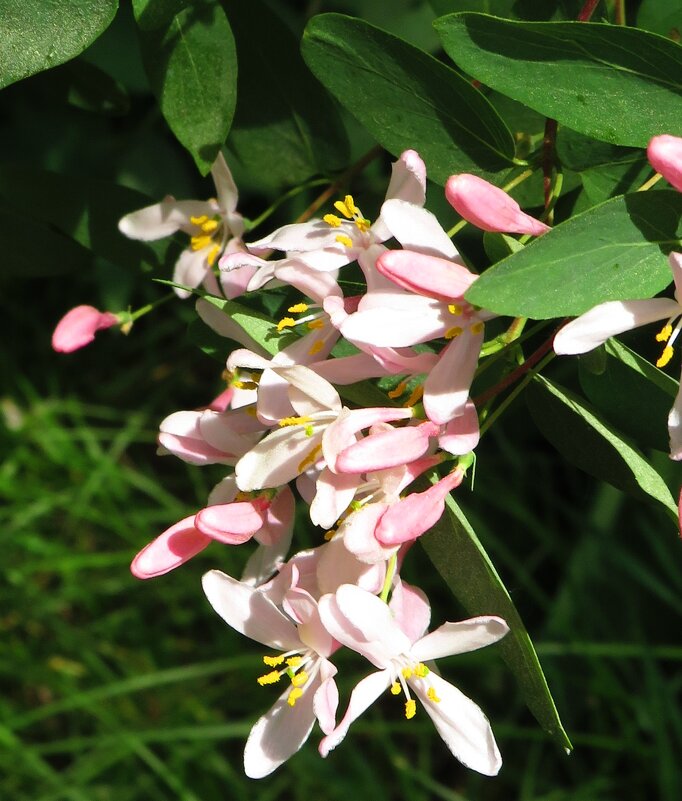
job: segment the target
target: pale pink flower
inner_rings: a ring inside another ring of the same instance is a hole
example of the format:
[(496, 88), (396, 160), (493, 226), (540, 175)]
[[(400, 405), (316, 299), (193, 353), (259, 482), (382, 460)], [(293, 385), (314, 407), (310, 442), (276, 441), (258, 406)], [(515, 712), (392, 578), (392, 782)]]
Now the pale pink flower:
[(57, 325), (52, 336), (52, 347), (56, 352), (71, 353), (91, 343), (94, 339), (97, 332), (111, 327), (119, 323), (118, 315), (108, 312), (102, 312), (89, 305), (81, 305), (72, 309), (64, 315)]
[[(673, 346), (682, 328), (682, 253), (673, 252), (668, 256), (675, 286), (675, 299), (665, 298), (642, 299), (623, 301), (611, 301), (600, 304), (570, 322), (557, 333), (554, 340), (554, 350), (559, 355), (571, 355), (584, 353), (599, 346), (612, 336), (658, 320), (667, 320), (656, 338), (659, 342), (665, 343), (662, 354), (656, 363), (657, 367), (664, 367), (673, 356)], [(675, 460), (682, 460), (682, 388), (678, 393), (668, 417), (668, 426), (670, 441), (670, 457)]]
[(665, 134), (651, 138), (647, 148), (647, 157), (653, 168), (659, 173), (678, 191), (682, 191), (682, 138)]
[(263, 686), (289, 679), (291, 683), (269, 711), (256, 722), (247, 740), (244, 755), (245, 773), (253, 779), (267, 776), (299, 750), (310, 735), (316, 718), (324, 733), (333, 731), (338, 697), (334, 676), (337, 671), (328, 658), (338, 646), (321, 623), (316, 601), (302, 588), (294, 587), (285, 594), (283, 605), (289, 616), (279, 609), (267, 595), (214, 569), (203, 576), (203, 588), (214, 610), (235, 630), (281, 654), (264, 656), (264, 663), (273, 669), (257, 680)]
[(470, 174), (452, 175), (445, 184), (445, 197), (461, 217), (484, 231), (525, 234), (538, 236), (550, 230), (548, 226), (522, 211), (518, 203), (511, 198), (506, 192), (481, 178)]
[[(324, 757), (343, 740), (352, 723), (389, 687), (394, 695), (405, 693), (405, 716), (410, 719), (416, 714), (416, 703), (410, 691), (420, 700), (451, 753), (466, 766), (486, 775), (496, 775), (501, 767), (501, 758), (489, 722), (478, 706), (424, 664), (429, 660), (476, 650), (500, 640), (509, 631), (506, 623), (498, 617), (482, 616), (459, 622), (447, 622), (426, 636), (421, 636), (423, 625), (401, 626), (390, 608), (377, 597), (353, 585), (342, 585), (334, 595), (323, 596), (319, 603), (320, 617), (325, 627), (336, 640), (366, 657), (378, 670), (360, 681), (352, 692), (346, 714), (334, 730), (323, 739), (319, 751)], [(410, 622), (409, 604), (401, 613), (402, 619)]]

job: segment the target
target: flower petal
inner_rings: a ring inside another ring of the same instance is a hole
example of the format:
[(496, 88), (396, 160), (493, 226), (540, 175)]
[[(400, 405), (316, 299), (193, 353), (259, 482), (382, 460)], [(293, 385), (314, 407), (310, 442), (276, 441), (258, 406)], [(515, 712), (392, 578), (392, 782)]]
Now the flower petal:
[(477, 277), (464, 266), (450, 260), (409, 250), (388, 250), (377, 259), (376, 266), (378, 271), (404, 289), (444, 301), (460, 299)]
[(459, 336), (455, 337), (441, 353), (439, 362), (427, 377), (424, 383), (424, 408), (429, 419), (440, 425), (445, 424), (464, 413), (483, 340), (483, 331), (474, 334), (468, 326)]
[(652, 167), (666, 179), (677, 191), (682, 191), (682, 138), (670, 135), (664, 134), (651, 138), (647, 148), (647, 156)]
[(211, 217), (217, 212), (216, 205), (210, 202), (193, 200), (177, 201), (171, 196), (167, 196), (164, 200), (159, 203), (148, 206), (124, 216), (119, 222), (118, 226), (121, 233), (130, 238), (138, 240), (151, 241), (169, 236), (179, 230), (183, 230), (187, 233), (194, 233), (198, 228), (189, 222), (192, 215), (197, 217), (205, 215)]
[(413, 643), (423, 637), (429, 626), (431, 614), (430, 605), (428, 599), (422, 590), (403, 581), (398, 577), (392, 592), (389, 606), (401, 630), (408, 636), (409, 640)]
[(450, 258), (455, 258), (459, 254), (451, 240), (443, 230), (434, 214), (423, 208), (399, 199), (385, 201), (381, 209), (381, 218), (391, 233), (401, 244), (405, 249), (418, 251), (425, 254)]
[(195, 526), (202, 533), (209, 537), (225, 544), (238, 545), (250, 540), (263, 524), (265, 513), (265, 509), (258, 509), (253, 502), (234, 502), (232, 503), (209, 506), (200, 511), (195, 517)]
[(55, 328), (51, 341), (52, 347), (56, 352), (71, 353), (91, 343), (94, 339), (96, 332), (113, 326), (118, 323), (118, 317), (111, 312), (101, 312), (97, 309), (88, 305), (79, 305), (66, 313), (61, 319)]
[(131, 564), (130, 569), (134, 576), (141, 579), (145, 579), (163, 575), (181, 565), (206, 548), (211, 543), (211, 539), (198, 531), (194, 525), (194, 514), (170, 527), (144, 548), (136, 555)]
[(498, 617), (492, 616), (481, 616), (458, 622), (447, 622), (415, 643), (412, 649), (412, 656), (421, 661), (426, 661), (477, 650), (498, 641), (505, 636), (509, 629), (505, 621)]
[(668, 427), (670, 443), (670, 454), (671, 458), (678, 461), (682, 459), (682, 382), (668, 417)]

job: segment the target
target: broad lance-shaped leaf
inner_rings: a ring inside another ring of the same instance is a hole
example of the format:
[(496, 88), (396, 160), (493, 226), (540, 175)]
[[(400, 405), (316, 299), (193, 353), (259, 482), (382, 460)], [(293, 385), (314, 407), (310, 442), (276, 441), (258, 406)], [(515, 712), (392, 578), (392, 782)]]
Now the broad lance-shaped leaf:
[(615, 487), (647, 501), (656, 501), (665, 507), (677, 521), (677, 505), (664, 481), (640, 452), (615, 429), (598, 416), (597, 412), (578, 396), (557, 384), (537, 375), (526, 391), (526, 398), (534, 421), (542, 433), (557, 450), (569, 461), (586, 472), (611, 484)]
[(446, 51), (458, 66), (485, 84), (580, 132), (615, 144), (645, 147), (652, 136), (663, 133), (682, 134), (682, 47), (659, 35), (628, 27), (596, 23), (560, 22), (532, 23), (511, 21), (474, 13), (462, 13), (439, 18), (434, 24)]
[(420, 541), (430, 559), (454, 595), (470, 615), (494, 614), (503, 618), (511, 628), (509, 634), (496, 646), (518, 682), (526, 704), (541, 726), (562, 747), (568, 751), (572, 750), (572, 745), (563, 727), (531, 639), (509, 594), (484, 548), (461, 509), (451, 496), (446, 496), (446, 512), (440, 520)]
[(666, 254), (679, 247), (682, 210), (682, 194), (667, 189), (654, 192), (635, 193), (615, 198), (575, 216), (492, 267), (477, 280), (465, 295), (470, 302), (501, 314), (544, 319), (567, 315), (579, 315), (599, 303), (611, 300), (650, 298), (670, 284), (671, 276)]
[(307, 181), (313, 175), (343, 168), (347, 163), (349, 146), (345, 129), (338, 108), (332, 99), (307, 68), (301, 56), (299, 42), (282, 19), (261, 0), (221, 0), (235, 33), (239, 61), (238, 100), (233, 124), (227, 146), (258, 182), (269, 187), (289, 186)]
[(617, 428), (633, 438), (641, 447), (652, 447), (665, 452), (669, 450), (669, 438), (667, 428), (667, 416), (677, 393), (678, 382), (617, 340), (612, 338), (601, 348), (578, 358), (580, 384), (590, 402)]
[(150, 82), (167, 123), (181, 144), (190, 152), (202, 174), (207, 174), (228, 134), (236, 102), (237, 63), (235, 45), (230, 26), (222, 8), (216, 0), (208, 0), (188, 6), (180, 0), (133, 0), (133, 9), (140, 33), (143, 59)]
[(467, 172), (493, 179), (511, 166), (515, 151), (513, 136), (487, 99), (465, 79), (436, 59), (398, 38), (361, 20), (337, 14), (323, 14), (312, 18), (305, 30), (302, 45), (302, 53), (310, 69), (327, 88), (359, 121), (378, 142), (395, 156), (407, 148), (416, 148), (426, 163), (429, 177), (442, 185), (454, 172)]
[(34, 74), (66, 62), (83, 52), (109, 26), (118, 8), (118, 0), (49, 0), (6, 0), (0, 6), (0, 88)]

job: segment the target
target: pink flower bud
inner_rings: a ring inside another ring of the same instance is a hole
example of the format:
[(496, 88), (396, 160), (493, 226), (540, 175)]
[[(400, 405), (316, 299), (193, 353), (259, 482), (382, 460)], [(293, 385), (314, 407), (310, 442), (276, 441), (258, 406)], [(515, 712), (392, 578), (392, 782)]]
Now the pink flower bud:
[(117, 316), (109, 312), (101, 312), (90, 305), (81, 305), (72, 309), (60, 320), (55, 329), (52, 338), (52, 348), (58, 352), (69, 353), (77, 350), (91, 343), (94, 339), (96, 332), (118, 324)]
[(505, 192), (479, 177), (469, 174), (452, 175), (445, 185), (445, 194), (448, 201), (462, 217), (484, 231), (526, 234), (538, 236), (550, 230), (548, 226), (523, 212), (518, 204)]
[(678, 191), (682, 191), (682, 138), (665, 134), (651, 138), (647, 148), (648, 159), (653, 168), (659, 173)]

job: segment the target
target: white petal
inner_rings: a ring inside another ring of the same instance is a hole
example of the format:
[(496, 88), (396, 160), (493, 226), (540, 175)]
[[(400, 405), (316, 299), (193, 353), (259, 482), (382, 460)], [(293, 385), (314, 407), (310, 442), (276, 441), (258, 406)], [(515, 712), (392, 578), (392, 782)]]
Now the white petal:
[(455, 337), (441, 353), (439, 361), (429, 374), (424, 383), (424, 408), (429, 419), (440, 425), (445, 424), (464, 413), (469, 396), (470, 388), (477, 365), (484, 332), (474, 334), (467, 327), (460, 336)]
[(559, 331), (554, 340), (554, 349), (557, 354), (568, 355), (584, 353), (602, 344), (612, 336), (655, 321), (665, 319), (682, 313), (682, 307), (675, 301), (665, 298), (656, 298), (648, 300), (613, 301), (598, 305), (569, 323)]
[(222, 153), (220, 151), (211, 169), (212, 176), (216, 189), (218, 203), (229, 226), (231, 234), (235, 236), (241, 236), (244, 230), (243, 218), (235, 212), (238, 200), (238, 192), (231, 173)]
[[(206, 249), (195, 251), (188, 248), (182, 251), (175, 264), (173, 278), (173, 282), (189, 289), (193, 289), (199, 286), (206, 277), (210, 269), (206, 259)], [(187, 289), (183, 289), (179, 287), (174, 287), (175, 293), (181, 298), (188, 298), (192, 293)]]
[(670, 442), (670, 454), (671, 458), (678, 461), (682, 459), (682, 382), (679, 390), (672, 408), (668, 417), (668, 426)]
[(290, 392), (290, 397), (292, 404), (299, 415), (311, 414), (317, 411), (331, 410), (340, 411), (343, 405), (337, 392), (331, 384), (306, 367), (298, 365), (288, 367), (273, 368), (275, 372), (286, 380), (296, 392)]
[(416, 642), (411, 652), (415, 659), (422, 661), (437, 659), (441, 657), (474, 651), (498, 641), (509, 631), (508, 626), (501, 618), (493, 616), (482, 616), (458, 622), (448, 622)]
[(425, 209), (402, 200), (395, 199), (386, 201), (383, 205), (381, 211), (381, 218), (393, 235), (405, 249), (417, 251), (421, 253), (448, 258), (455, 258), (459, 253), (441, 226), (434, 214)]
[(350, 584), (344, 584), (337, 590), (336, 597), (339, 609), (349, 623), (361, 632), (368, 642), (382, 645), (386, 652), (394, 656), (408, 652), (411, 644), (408, 638), (398, 626), (388, 605), (378, 597)]
[(240, 459), (235, 468), (238, 486), (245, 491), (282, 486), (295, 478), (303, 471), (302, 463), (314, 450), (321, 443), (323, 430), (327, 422), (311, 423), (314, 432), (310, 437), (306, 434), (303, 425), (282, 427), (272, 432)]
[(337, 244), (335, 240), (340, 231), (332, 227), (320, 219), (314, 219), (307, 222), (287, 225), (275, 230), (272, 234), (254, 242), (246, 244), (249, 249), (274, 249), (282, 251), (297, 251), (306, 252), (331, 247)]
[(129, 238), (146, 241), (152, 241), (169, 236), (179, 230), (192, 233), (197, 231), (197, 227), (190, 223), (190, 217), (205, 215), (211, 217), (216, 213), (216, 207), (209, 202), (191, 200), (183, 201), (176, 201), (173, 197), (169, 196), (162, 201), (126, 215), (118, 222), (119, 231)]
[[(409, 683), (421, 701), (440, 735), (451, 752), (462, 764), (485, 775), (493, 776), (499, 772), (502, 761), (488, 720), (479, 707), (456, 688), (432, 672), (424, 679), (410, 679)], [(427, 695), (429, 686), (433, 687), (440, 702), (431, 701)]]
[(413, 302), (404, 304), (401, 308), (379, 307), (359, 311), (349, 316), (341, 326), (341, 333), (351, 342), (379, 347), (403, 347), (426, 342), (443, 335), (446, 329), (442, 316), (435, 306), (438, 302), (412, 294)]
[(220, 617), (234, 629), (248, 637), (271, 648), (282, 651), (300, 649), (302, 645), (295, 626), (264, 594), (217, 570), (211, 570), (202, 577), (202, 585), (209, 602)]
[(227, 314), (210, 301), (200, 298), (195, 305), (197, 313), (204, 323), (221, 336), (232, 339), (246, 348), (269, 359), (270, 355), (267, 351)]
[(669, 255), (669, 263), (672, 272), (675, 288), (675, 297), (679, 304), (682, 299), (682, 253), (676, 252), (671, 252)]

